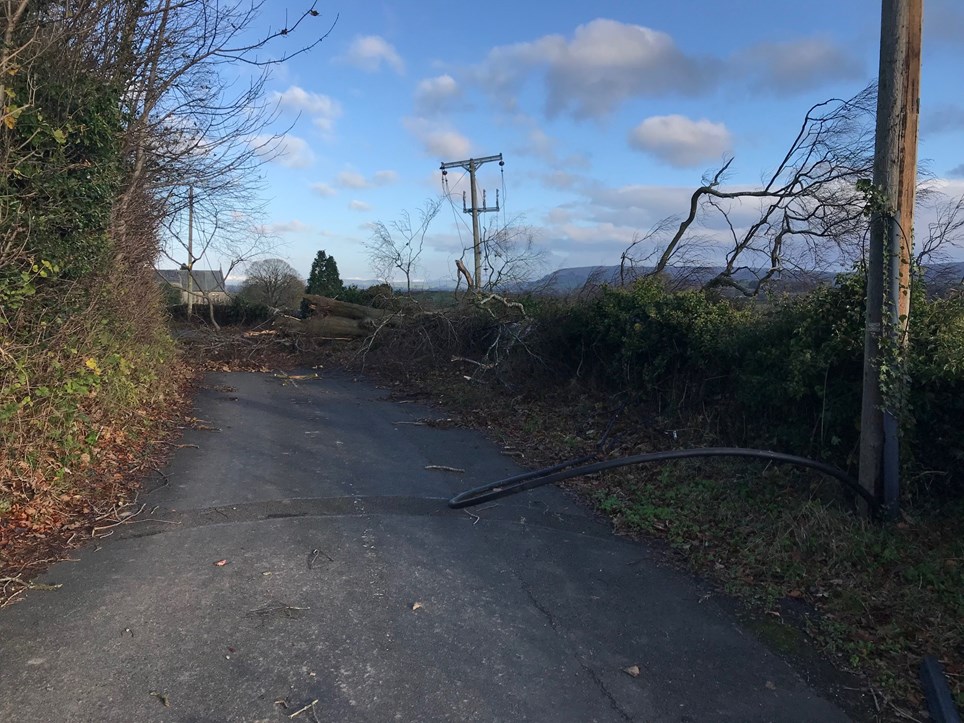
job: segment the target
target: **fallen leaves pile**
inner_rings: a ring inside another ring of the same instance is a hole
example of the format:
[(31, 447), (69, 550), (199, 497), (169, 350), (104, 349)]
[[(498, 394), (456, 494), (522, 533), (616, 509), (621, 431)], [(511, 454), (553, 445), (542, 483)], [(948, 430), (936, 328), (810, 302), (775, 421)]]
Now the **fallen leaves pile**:
[(152, 408), (133, 410), (125, 418), (102, 424), (98, 430), (96, 444), (67, 469), (52, 461), (31, 465), (24, 461), (0, 460), (0, 467), (6, 470), (3, 485), (12, 501), (8, 508), (0, 512), (0, 607), (14, 602), (30, 585), (29, 580), (94, 536), (106, 536), (105, 528), (134, 515), (133, 505), (141, 479), (159, 470), (170, 451), (170, 440), (179, 433), (176, 427), (186, 419), (183, 414), (193, 393), (197, 376), (195, 371), (186, 369), (183, 384), (176, 399), (168, 399)]

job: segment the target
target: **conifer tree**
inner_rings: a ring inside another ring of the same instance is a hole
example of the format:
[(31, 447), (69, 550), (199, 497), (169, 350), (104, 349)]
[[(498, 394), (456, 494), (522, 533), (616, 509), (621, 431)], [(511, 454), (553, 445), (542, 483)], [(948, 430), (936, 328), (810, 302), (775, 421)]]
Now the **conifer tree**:
[(312, 264), (305, 293), (331, 297), (336, 296), (344, 290), (344, 286), (339, 274), (336, 261), (333, 256), (328, 256), (324, 250), (319, 250)]

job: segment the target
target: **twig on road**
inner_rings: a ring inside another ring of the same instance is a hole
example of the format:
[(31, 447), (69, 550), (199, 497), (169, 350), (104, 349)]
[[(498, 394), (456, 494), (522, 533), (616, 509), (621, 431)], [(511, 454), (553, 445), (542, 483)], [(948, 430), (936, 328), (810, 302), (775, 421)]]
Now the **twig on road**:
[(122, 518), (110, 524), (97, 526), (93, 527), (91, 531), (91, 537), (97, 537), (97, 533), (101, 530), (106, 530), (131, 521), (143, 512), (146, 507), (146, 503), (143, 503), (137, 512), (126, 515)]
[(266, 605), (261, 608), (249, 611), (245, 616), (248, 617), (259, 617), (263, 619), (275, 614), (282, 614), (288, 618), (297, 617), (297, 613), (309, 610), (311, 608), (303, 607), (298, 607), (282, 604)]
[(319, 702), (317, 698), (310, 703), (297, 711), (296, 711), (288, 716), (290, 720), (308, 711), (311, 710), (314, 716), (314, 706)]
[(891, 701), (890, 705), (893, 710), (895, 714), (901, 718), (912, 721), (915, 723), (922, 723), (922, 721), (911, 714), (905, 710), (899, 707)]
[[(5, 607), (13, 602), (16, 597), (20, 595), (26, 590), (56, 591), (62, 588), (63, 584), (54, 584), (36, 583), (24, 581), (18, 576), (0, 578), (0, 593), (3, 597), (0, 608)], [(12, 584), (18, 585), (21, 587), (11, 593), (7, 592), (8, 586)]]
[(307, 562), (307, 568), (311, 570), (314, 562), (321, 553), (325, 558), (331, 562), (335, 562), (329, 554), (318, 548), (314, 548), (309, 554)]
[(473, 518), (473, 525), (477, 524), (477, 523), (481, 518), (478, 513), (498, 506), (498, 503), (479, 508), (473, 512), (466, 509), (462, 509), (466, 514)]
[[(154, 518), (146, 519), (133, 519), (142, 513), (146, 507), (146, 503), (143, 503), (137, 512), (125, 516), (121, 519), (106, 525), (94, 526), (91, 531), (91, 537), (97, 539), (102, 539), (113, 534), (112, 528), (125, 524), (148, 523), (155, 523), (177, 525), (183, 524), (179, 521)], [(103, 530), (111, 530), (105, 534), (97, 534)], [(155, 505), (150, 514), (152, 514), (158, 508)]]
[(426, 470), (445, 471), (460, 473), (463, 473), (467, 470), (459, 468), (443, 465), (427, 465), (423, 468)]
[(192, 444), (176, 443), (165, 440), (153, 440), (149, 443), (154, 444), (165, 444), (170, 446), (175, 449), (190, 448), (200, 449), (197, 444)]

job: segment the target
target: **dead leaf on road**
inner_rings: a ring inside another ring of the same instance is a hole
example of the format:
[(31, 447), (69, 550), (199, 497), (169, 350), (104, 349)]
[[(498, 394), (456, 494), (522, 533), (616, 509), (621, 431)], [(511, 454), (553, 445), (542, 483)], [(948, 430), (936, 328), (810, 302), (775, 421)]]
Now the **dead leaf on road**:
[(222, 567), (228, 564), (228, 560), (226, 559), (222, 559), (213, 563), (215, 566)]
[(638, 678), (640, 674), (640, 670), (638, 665), (634, 665), (623, 669), (623, 673), (624, 672), (634, 678)]
[(170, 707), (170, 701), (167, 695), (162, 693), (159, 693), (155, 691), (150, 691), (150, 695), (157, 698), (161, 702), (164, 707)]
[(414, 604), (413, 602), (411, 609), (414, 611), (425, 608), (421, 602), (415, 602)]

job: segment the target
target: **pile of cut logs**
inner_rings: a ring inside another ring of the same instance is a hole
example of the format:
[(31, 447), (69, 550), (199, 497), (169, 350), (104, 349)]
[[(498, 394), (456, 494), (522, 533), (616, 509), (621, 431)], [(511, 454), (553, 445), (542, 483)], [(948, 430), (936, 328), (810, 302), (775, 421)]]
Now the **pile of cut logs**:
[(340, 339), (368, 337), (380, 324), (391, 323), (392, 311), (349, 303), (323, 296), (305, 294), (304, 298), (308, 302), (309, 316), (303, 320), (288, 316), (279, 318), (275, 324), (290, 334), (304, 334), (316, 338)]

